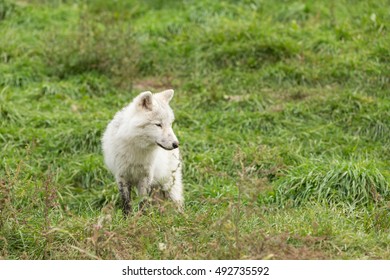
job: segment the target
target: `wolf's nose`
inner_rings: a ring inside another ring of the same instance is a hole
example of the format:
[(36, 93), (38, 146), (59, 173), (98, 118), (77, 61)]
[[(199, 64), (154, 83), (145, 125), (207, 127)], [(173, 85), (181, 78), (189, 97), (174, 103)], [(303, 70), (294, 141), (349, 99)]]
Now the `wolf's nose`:
[(173, 142), (172, 145), (174, 149), (179, 147), (179, 142)]

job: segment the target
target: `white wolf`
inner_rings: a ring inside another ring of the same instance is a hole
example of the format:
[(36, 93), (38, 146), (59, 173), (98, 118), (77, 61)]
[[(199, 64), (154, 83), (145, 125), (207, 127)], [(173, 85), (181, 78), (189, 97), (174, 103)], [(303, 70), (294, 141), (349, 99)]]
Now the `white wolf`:
[(178, 146), (179, 142), (172, 129), (172, 123), (174, 119), (174, 115), (169, 103), (174, 94), (174, 90), (168, 90), (154, 94), (149, 91), (140, 94), (128, 105), (118, 112), (108, 125), (102, 139), (102, 145), (105, 162), (108, 168), (114, 175), (118, 185), (122, 200), (122, 209), (126, 216), (131, 210), (131, 188), (137, 185), (138, 193), (141, 197), (149, 196), (151, 191), (156, 187), (167, 193), (181, 212), (184, 204), (182, 182), (181, 163)]

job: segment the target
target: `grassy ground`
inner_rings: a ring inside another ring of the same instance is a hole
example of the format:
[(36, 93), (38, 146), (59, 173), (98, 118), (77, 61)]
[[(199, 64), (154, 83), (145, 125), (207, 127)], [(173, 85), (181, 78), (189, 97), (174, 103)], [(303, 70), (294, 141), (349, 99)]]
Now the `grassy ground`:
[[(356, 259), (390, 259), (390, 189), (389, 184), (390, 136), (390, 25), (389, 2), (385, 0), (359, 1), (271, 1), (259, 0), (237, 1), (18, 1), (0, 0), (0, 258), (9, 259)], [(176, 114), (175, 131), (180, 141), (184, 164), (186, 212), (179, 216), (168, 202), (151, 208), (143, 214), (136, 212), (127, 220), (122, 217), (114, 179), (104, 167), (100, 145), (102, 131), (115, 113), (142, 90), (156, 91), (173, 87), (176, 91), (172, 106)]]

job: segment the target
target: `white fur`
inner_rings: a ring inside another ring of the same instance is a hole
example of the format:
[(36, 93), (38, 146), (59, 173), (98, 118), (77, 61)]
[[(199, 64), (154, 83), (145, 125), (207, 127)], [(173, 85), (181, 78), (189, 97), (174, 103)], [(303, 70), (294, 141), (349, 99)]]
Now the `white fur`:
[(159, 186), (168, 193), (170, 197), (181, 210), (184, 204), (181, 169), (181, 164), (178, 146), (178, 141), (172, 129), (172, 123), (174, 120), (174, 115), (169, 103), (173, 95), (173, 90), (167, 90), (160, 93), (154, 94), (150, 92), (144, 92), (139, 95), (128, 105), (116, 114), (114, 118), (108, 125), (102, 139), (103, 152), (106, 165), (115, 177), (122, 195), (122, 199), (126, 199), (126, 190), (120, 189), (125, 185), (129, 188), (128, 192), (131, 194), (131, 186), (137, 186), (139, 195), (146, 196), (154, 186)]

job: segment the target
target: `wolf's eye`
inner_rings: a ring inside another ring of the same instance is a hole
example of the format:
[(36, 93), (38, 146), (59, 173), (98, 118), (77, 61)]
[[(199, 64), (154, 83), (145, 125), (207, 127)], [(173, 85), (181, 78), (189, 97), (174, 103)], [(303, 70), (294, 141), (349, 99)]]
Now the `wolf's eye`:
[(156, 123), (155, 125), (161, 128), (162, 128), (162, 124), (160, 123)]

